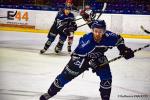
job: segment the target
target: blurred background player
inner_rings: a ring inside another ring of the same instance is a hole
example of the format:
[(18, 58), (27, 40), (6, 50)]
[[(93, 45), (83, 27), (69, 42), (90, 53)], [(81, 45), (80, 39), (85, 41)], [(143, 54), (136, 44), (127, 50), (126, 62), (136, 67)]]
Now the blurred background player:
[[(73, 42), (74, 36), (74, 32), (70, 32), (70, 35), (68, 35), (68, 47), (67, 45), (68, 52), (69, 52), (73, 51), (71, 49)], [(66, 0), (65, 5), (66, 6), (71, 7), (73, 11), (78, 11), (77, 6), (76, 8), (73, 4), (73, 0)]]
[[(70, 36), (75, 30), (76, 32), (77, 26), (78, 25), (76, 25), (74, 16), (71, 12), (71, 7), (65, 6), (64, 10), (63, 11), (59, 11), (51, 28), (49, 32), (47, 37), (48, 37), (47, 43), (46, 41), (44, 48), (39, 52), (42, 54), (46, 52), (46, 51), (50, 46), (55, 39), (58, 34), (59, 34), (59, 40), (55, 48), (55, 52), (58, 53), (61, 51), (65, 41), (66, 41), (67, 36)], [(69, 49), (68, 51), (70, 52)]]
[(91, 8), (89, 5), (86, 5), (85, 8), (80, 10), (80, 14), (84, 20), (88, 25), (90, 28), (91, 26), (93, 21), (95, 20), (96, 14)]
[[(73, 51), (71, 49), (73, 42), (74, 36), (74, 32), (70, 32), (70, 35), (68, 35), (68, 44), (67, 48), (68, 52), (69, 52)], [(76, 10), (76, 7), (73, 6), (73, 1), (71, 0), (66, 0), (65, 5), (72, 8), (72, 9)]]
[[(70, 32), (70, 35), (69, 33), (67, 39), (68, 37), (68, 42), (67, 40), (68, 44), (67, 49), (69, 53), (72, 51), (71, 49), (73, 42), (74, 36), (74, 32)], [(77, 7), (73, 6), (73, 1), (71, 0), (66, 0), (66, 2), (62, 5), (63, 6), (58, 9), (60, 10), (58, 11), (63, 12), (65, 6), (66, 7), (72, 7), (70, 8), (76, 10), (76, 8)]]
[(70, 60), (64, 69), (56, 78), (49, 88), (47, 93), (43, 94), (40, 98), (40, 100), (47, 100), (57, 94), (64, 86), (66, 84), (79, 75), (90, 68), (92, 68), (92, 69), (100, 79), (101, 80), (99, 89), (102, 100), (109, 100), (110, 98), (111, 91), (112, 75), (111, 73), (109, 64), (107, 64), (101, 67), (98, 65), (108, 62), (107, 57), (103, 54), (111, 47), (117, 47), (120, 52), (120, 56), (121, 54), (125, 59), (129, 59), (133, 57), (134, 57), (134, 52), (124, 44), (124, 40), (121, 36), (114, 33), (106, 30), (106, 25), (104, 20), (95, 20), (91, 26), (92, 32), (89, 33), (80, 38), (79, 43), (77, 47), (74, 51), (72, 55)]

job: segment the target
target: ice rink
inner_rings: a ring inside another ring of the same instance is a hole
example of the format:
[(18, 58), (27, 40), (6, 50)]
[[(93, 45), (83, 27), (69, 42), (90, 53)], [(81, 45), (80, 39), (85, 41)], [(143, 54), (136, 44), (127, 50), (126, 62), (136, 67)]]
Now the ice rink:
[[(47, 52), (43, 55), (39, 54), (40, 49), (42, 49), (47, 39), (46, 34), (39, 34), (22, 32), (0, 31), (0, 100), (38, 100), (39, 96), (45, 92), (46, 92), (50, 85), (58, 74), (59, 74), (68, 62), (70, 58), (69, 54), (67, 53), (66, 42), (63, 51), (60, 55), (54, 54), (54, 48), (57, 42), (58, 38), (54, 42)], [(109, 100), (150, 100), (150, 47), (147, 48), (135, 53), (135, 57), (129, 60), (121, 59), (114, 62), (110, 64), (113, 77), (111, 99)], [(66, 85), (59, 93), (50, 100), (100, 100), (99, 89), (99, 83), (100, 81), (96, 74), (90, 70), (85, 72), (71, 82)], [(150, 39), (125, 39), (125, 43), (130, 47), (134, 49), (150, 44)], [(107, 51), (106, 55), (111, 59), (118, 56), (119, 53), (116, 48)], [(73, 50), (78, 43), (79, 36), (75, 36), (74, 44), (73, 45)]]

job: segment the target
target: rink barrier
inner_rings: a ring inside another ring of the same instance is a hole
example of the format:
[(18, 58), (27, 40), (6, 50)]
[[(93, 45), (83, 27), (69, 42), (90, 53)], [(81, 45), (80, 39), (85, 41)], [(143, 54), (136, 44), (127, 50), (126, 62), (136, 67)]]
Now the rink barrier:
[[(18, 28), (14, 27), (8, 27), (0, 26), (0, 30), (3, 31), (11, 31), (24, 32), (29, 32), (43, 34), (48, 34), (48, 30), (41, 30), (35, 29), (32, 27), (29, 28), (25, 27), (21, 27), (23, 28), (17, 27)], [(130, 38), (143, 39), (150, 39), (150, 35), (144, 35), (130, 34), (126, 34), (122, 33), (121, 36), (123, 36), (125, 38)], [(75, 35), (80, 35), (81, 36), (85, 34), (86, 33), (82, 31), (79, 31), (75, 32)]]
[(35, 29), (35, 26), (31, 25), (22, 25), (10, 24), (0, 24), (0, 27), (9, 27), (7, 26), (11, 27), (24, 28), (30, 28)]

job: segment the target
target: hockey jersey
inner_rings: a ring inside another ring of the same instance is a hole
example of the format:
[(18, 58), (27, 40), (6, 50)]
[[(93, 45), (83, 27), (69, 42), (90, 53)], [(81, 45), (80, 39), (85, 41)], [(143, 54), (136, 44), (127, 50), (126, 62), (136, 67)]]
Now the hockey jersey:
[(57, 15), (55, 20), (57, 24), (57, 28), (59, 28), (63, 26), (64, 28), (64, 26), (67, 27), (68, 27), (69, 23), (75, 21), (75, 17), (74, 17), (73, 13), (69, 13), (68, 15), (65, 15), (64, 12), (60, 11), (62, 12), (57, 13), (59, 14)]
[(101, 40), (99, 43), (95, 42), (95, 41), (93, 37), (93, 33), (92, 32), (87, 34), (80, 38), (79, 43), (76, 49), (74, 50), (73, 55), (75, 55), (82, 56), (82, 57), (94, 55), (96, 54), (97, 56), (104, 55), (105, 52), (110, 48), (115, 47), (113, 46), (118, 46), (122, 44), (124, 45), (124, 40), (121, 36), (110, 31), (106, 31)]

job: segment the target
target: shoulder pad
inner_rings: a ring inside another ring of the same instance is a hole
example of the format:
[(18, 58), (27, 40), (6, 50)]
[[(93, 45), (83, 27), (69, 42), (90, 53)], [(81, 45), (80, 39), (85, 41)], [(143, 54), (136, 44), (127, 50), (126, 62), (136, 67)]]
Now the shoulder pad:
[(86, 37), (88, 35), (86, 34), (85, 34), (81, 37)]
[(92, 32), (89, 33), (85, 34), (81, 37), (85, 40), (87, 40), (91, 38)]
[(113, 36), (118, 35), (116, 33), (106, 30), (105, 34), (108, 38), (108, 36)]

